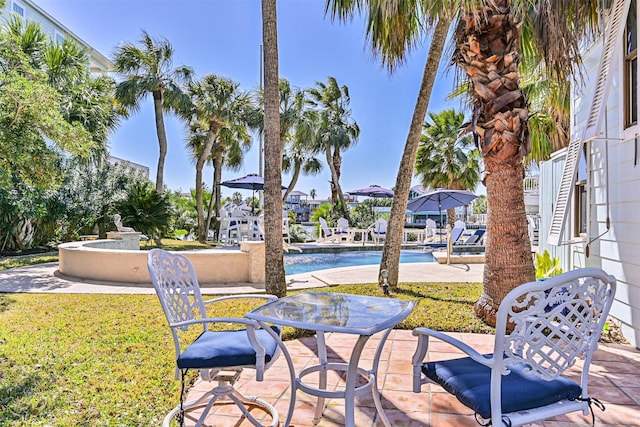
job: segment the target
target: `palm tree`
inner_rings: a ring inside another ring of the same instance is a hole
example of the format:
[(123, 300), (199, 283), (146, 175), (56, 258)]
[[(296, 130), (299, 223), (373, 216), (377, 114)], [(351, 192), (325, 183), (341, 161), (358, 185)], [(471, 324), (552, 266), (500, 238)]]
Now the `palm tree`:
[[(309, 109), (305, 91), (297, 88), (292, 88), (290, 82), (284, 78), (279, 78), (280, 107), (280, 138), (283, 148), (282, 168), (284, 172), (292, 172), (292, 177), (282, 197), (284, 201), (293, 190), (301, 173), (315, 175), (322, 169), (322, 164), (315, 156), (318, 150), (315, 144), (315, 136), (317, 120), (317, 115), (315, 111)], [(264, 132), (264, 115), (262, 111), (256, 110), (252, 122), (253, 127), (257, 128), (260, 133)], [(259, 104), (263, 104), (263, 93), (259, 93)]]
[(212, 215), (208, 214), (208, 221), (204, 217), (203, 192), (203, 168), (212, 156), (214, 171), (214, 184), (216, 215), (220, 206), (220, 195), (219, 188), (225, 153), (234, 144), (248, 146), (250, 142), (250, 136), (247, 127), (248, 114), (252, 109), (251, 99), (248, 94), (239, 91), (239, 84), (227, 79), (209, 73), (199, 81), (190, 82), (188, 92), (192, 104), (187, 111), (191, 118), (192, 142), (196, 147), (192, 152), (197, 155), (196, 164), (196, 184), (195, 182), (199, 237), (200, 241), (205, 241), (208, 233), (208, 226)]
[[(474, 148), (473, 138), (469, 134), (459, 138), (459, 132), (464, 122), (464, 114), (450, 109), (437, 114), (433, 113), (428, 113), (431, 123), (426, 120), (418, 149), (415, 169), (415, 173), (421, 179), (421, 183), (424, 187), (453, 189), (458, 190), (474, 190), (479, 181), (480, 173), (478, 160), (480, 156), (478, 150)], [(455, 219), (455, 208), (447, 211), (448, 222), (452, 227)]]
[(281, 124), (280, 131), (283, 148), (283, 164), (282, 168), (284, 172), (292, 172), (292, 177), (283, 195), (283, 202), (295, 187), (301, 172), (306, 175), (317, 175), (322, 169), (322, 164), (315, 156), (318, 151), (315, 142), (316, 127), (318, 120), (318, 116), (315, 111), (309, 109), (305, 91), (300, 89), (291, 90), (289, 82), (285, 79), (280, 79), (280, 120)]
[(265, 292), (281, 297), (286, 295), (286, 287), (283, 256), (282, 221), (282, 199), (281, 195), (282, 175), (282, 146), (280, 138), (279, 81), (277, 23), (277, 17), (276, 0), (262, 0), (263, 35), (264, 57), (264, 96), (265, 174), (264, 206), (265, 220)]
[(349, 219), (349, 213), (339, 181), (341, 173), (342, 153), (357, 143), (360, 132), (359, 126), (351, 117), (349, 89), (346, 85), (339, 86), (336, 79), (330, 76), (326, 84), (322, 82), (316, 82), (317, 87), (309, 90), (311, 105), (318, 111), (317, 147), (325, 153), (327, 163), (331, 172), (331, 184), (332, 202), (338, 205), (344, 217)]
[(388, 68), (390, 72), (405, 61), (407, 52), (413, 48), (418, 37), (423, 34), (421, 18), (425, 18), (427, 27), (435, 26), (431, 39), (431, 44), (422, 77), (421, 84), (399, 167), (394, 190), (394, 195), (380, 267), (380, 271), (388, 270), (388, 284), (393, 287), (397, 286), (398, 280), (400, 252), (402, 245), (405, 216), (419, 141), (432, 90), (436, 77), (451, 19), (447, 14), (441, 13), (439, 17), (433, 17), (421, 9), (422, 2), (395, 2), (396, 9), (376, 1), (362, 2), (352, 2), (348, 0), (327, 0), (327, 12), (331, 8), (332, 17), (347, 20), (353, 13), (362, 12), (367, 15), (367, 32), (373, 51)]
[[(587, 0), (563, 2), (524, 0), (443, 0), (428, 2), (416, 0), (396, 3), (402, 8), (399, 12), (383, 5), (387, 2), (371, 1), (366, 2), (375, 19), (370, 19), (369, 33), (374, 42), (379, 39), (381, 45), (406, 50), (414, 45), (420, 33), (396, 24), (399, 17), (413, 17), (416, 24), (449, 17), (450, 11), (459, 11), (454, 40), (455, 45), (453, 60), (463, 71), (470, 88), (469, 94), (473, 102), (473, 116), (469, 128), (482, 152), (485, 168), (485, 180), (489, 209), (487, 225), (488, 239), (482, 295), (475, 305), (476, 314), (489, 324), (495, 324), (495, 314), (505, 294), (520, 284), (534, 279), (534, 271), (527, 234), (527, 223), (524, 206), (523, 178), (524, 172), (523, 158), (529, 150), (528, 125), (528, 105), (519, 81), (520, 51), (532, 57), (541, 58), (548, 78), (561, 81), (573, 71), (580, 58), (579, 42), (585, 39), (592, 25), (597, 22), (598, 2)], [(364, 8), (365, 2), (329, 0), (339, 10), (351, 12)]]
[(311, 189), (310, 191), (310, 195), (313, 201), (314, 200), (315, 200), (317, 194), (317, 190), (315, 189)]
[(114, 67), (116, 71), (124, 75), (125, 79), (118, 84), (116, 90), (116, 97), (124, 107), (131, 111), (137, 111), (143, 98), (148, 94), (152, 94), (154, 109), (156, 130), (159, 146), (159, 156), (156, 179), (156, 191), (161, 194), (164, 185), (163, 181), (165, 160), (167, 152), (167, 140), (164, 122), (164, 112), (184, 107), (179, 105), (187, 101), (182, 94), (181, 84), (189, 82), (193, 73), (191, 68), (183, 66), (172, 68), (173, 47), (167, 39), (155, 40), (146, 31), (142, 31), (139, 46), (129, 43), (122, 43), (116, 49), (114, 61)]

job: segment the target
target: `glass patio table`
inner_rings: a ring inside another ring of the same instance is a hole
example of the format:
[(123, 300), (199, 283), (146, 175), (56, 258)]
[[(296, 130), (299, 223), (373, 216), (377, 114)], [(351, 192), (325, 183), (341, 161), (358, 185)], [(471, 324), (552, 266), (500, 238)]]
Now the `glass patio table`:
[[(289, 296), (270, 302), (247, 313), (246, 317), (258, 321), (278, 342), (287, 361), (291, 377), (292, 391), (288, 414), (284, 426), (289, 426), (294, 411), (297, 389), (318, 397), (313, 423), (317, 424), (322, 416), (325, 398), (345, 398), (345, 426), (350, 427), (355, 426), (355, 397), (368, 392), (372, 393), (376, 408), (384, 424), (390, 426), (389, 420), (384, 413), (376, 380), (380, 356), (386, 340), (393, 328), (410, 314), (414, 306), (413, 302), (397, 299), (324, 292), (308, 292)], [(307, 367), (296, 373), (292, 359), (280, 337), (268, 325), (273, 324), (316, 331), (318, 351), (318, 364)], [(325, 335), (329, 332), (359, 335), (348, 362), (328, 362)], [(370, 370), (359, 366), (361, 354), (368, 339), (373, 335), (382, 332)], [(327, 390), (327, 371), (346, 372), (346, 385), (336, 390)], [(318, 388), (302, 381), (304, 377), (315, 372), (319, 373)], [(368, 381), (364, 384), (357, 384), (357, 379), (360, 375)]]

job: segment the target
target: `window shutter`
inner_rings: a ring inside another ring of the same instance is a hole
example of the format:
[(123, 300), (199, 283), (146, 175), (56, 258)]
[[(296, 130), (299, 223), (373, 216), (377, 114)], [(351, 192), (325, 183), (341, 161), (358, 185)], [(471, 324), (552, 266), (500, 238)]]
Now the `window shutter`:
[(583, 136), (582, 137), (584, 141), (597, 137), (600, 130), (604, 112), (603, 104), (606, 100), (612, 83), (610, 76), (611, 67), (616, 53), (621, 51), (623, 31), (626, 22), (627, 14), (631, 0), (615, 0), (612, 6), (610, 16), (604, 34), (605, 42), (599, 68), (594, 95)]
[(594, 92), (589, 114), (583, 129), (575, 131), (575, 138), (570, 142), (567, 152), (559, 189), (557, 195), (547, 241), (548, 244), (559, 246), (561, 242), (570, 200), (575, 184), (578, 162), (584, 141), (596, 138), (599, 134), (603, 116), (605, 110), (603, 106), (607, 99), (612, 81), (610, 70), (616, 53), (621, 51), (623, 29), (626, 21), (630, 0), (615, 0), (612, 6), (610, 16), (606, 26), (604, 45)]

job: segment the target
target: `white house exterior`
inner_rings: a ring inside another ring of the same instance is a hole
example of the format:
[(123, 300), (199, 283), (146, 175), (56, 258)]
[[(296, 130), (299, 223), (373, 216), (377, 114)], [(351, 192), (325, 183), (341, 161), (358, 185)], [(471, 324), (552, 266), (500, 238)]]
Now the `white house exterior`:
[(50, 38), (58, 43), (62, 43), (65, 38), (69, 38), (73, 40), (85, 49), (89, 58), (89, 68), (92, 73), (108, 73), (113, 69), (113, 65), (110, 60), (76, 35), (70, 30), (41, 8), (31, 0), (7, 0), (5, 8), (1, 9), (3, 19), (6, 19), (12, 13), (16, 14), (24, 20), (38, 22), (44, 31)]
[(638, 25), (638, 0), (613, 0), (603, 36), (585, 50), (583, 69), (572, 89), (571, 143), (569, 147), (554, 154), (552, 158), (541, 166), (540, 191), (540, 250), (548, 249), (552, 254), (561, 257), (565, 270), (587, 266), (598, 267), (615, 276), (618, 281), (617, 296), (610, 314), (618, 321), (626, 338), (635, 346), (640, 348), (640, 123), (637, 116), (640, 111), (637, 58), (637, 51), (640, 29)]

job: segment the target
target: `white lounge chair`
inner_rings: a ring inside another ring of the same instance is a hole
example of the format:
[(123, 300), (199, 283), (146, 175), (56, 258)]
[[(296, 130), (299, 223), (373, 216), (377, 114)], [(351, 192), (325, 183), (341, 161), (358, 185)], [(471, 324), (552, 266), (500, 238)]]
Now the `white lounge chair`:
[(319, 221), (321, 229), (320, 230), (320, 235), (317, 241), (318, 243), (331, 242), (338, 242), (347, 241), (349, 238), (349, 232), (347, 231), (348, 225), (347, 221), (347, 228), (344, 228), (344, 230), (337, 228), (330, 228), (327, 223), (325, 219), (321, 217)]
[(379, 218), (369, 227), (372, 238), (374, 244), (379, 244), (381, 240), (386, 239), (387, 222), (384, 218)]

